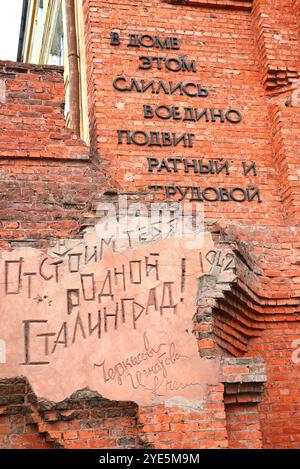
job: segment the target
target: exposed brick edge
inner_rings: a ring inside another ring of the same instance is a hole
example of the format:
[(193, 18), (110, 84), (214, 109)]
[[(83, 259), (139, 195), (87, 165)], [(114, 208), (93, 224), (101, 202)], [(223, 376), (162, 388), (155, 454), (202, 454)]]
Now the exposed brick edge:
[(293, 114), (295, 115), (299, 112), (300, 104), (299, 96), (300, 94), (300, 80), (297, 80), (291, 85), (283, 87), (281, 90), (269, 93), (268, 98), (268, 108), (270, 119), (275, 161), (277, 167), (277, 171), (282, 202), (285, 206), (286, 214), (293, 221), (298, 224), (300, 208), (297, 202), (297, 196), (299, 192), (299, 181), (294, 174), (297, 168), (295, 168), (294, 159), (297, 161), (297, 150), (291, 150), (285, 138), (285, 133), (287, 126), (292, 127), (293, 123), (290, 119)]
[[(8, 390), (5, 395), (0, 397), (0, 416), (19, 415), (26, 415), (26, 424), (35, 425), (39, 433), (45, 433), (40, 431), (39, 426), (42, 422), (42, 418), (38, 413), (36, 409), (37, 403), (37, 398), (32, 389), (26, 377), (17, 377), (19, 378), (0, 379), (0, 391), (2, 386), (8, 387)], [(48, 434), (45, 434), (45, 439), (48, 440), (48, 435), (54, 445), (53, 447), (58, 449), (63, 447), (56, 440), (52, 440)]]
[(194, 320), (194, 332), (198, 341), (200, 356), (210, 358), (226, 353), (235, 356), (241, 356), (247, 352), (250, 339), (261, 335), (262, 330), (266, 329), (267, 323), (277, 321), (300, 321), (300, 298), (281, 298), (277, 300), (267, 296), (263, 297), (254, 290), (254, 282), (259, 291), (259, 279), (237, 246), (233, 246), (231, 252), (235, 258), (235, 268), (231, 271), (221, 273), (221, 267), (217, 266), (209, 275), (205, 275), (198, 281), (197, 308)]
[(300, 35), (300, 1), (298, 0), (294, 0), (293, 2), (293, 6), (298, 20), (299, 30), (299, 37)]
[[(45, 120), (55, 118), (61, 121), (61, 126), (58, 127), (53, 124), (53, 136), (49, 131), (49, 138), (44, 143), (44, 148), (35, 150), (23, 144), (19, 145), (17, 141), (12, 148), (12, 144), (9, 149), (3, 148), (3, 141), (0, 146), (0, 159), (16, 160), (19, 159), (44, 160), (67, 161), (89, 161), (91, 158), (90, 148), (72, 130), (65, 127), (65, 121), (62, 109), (64, 102), (64, 96), (61, 95), (61, 90), (57, 90), (58, 94), (61, 98), (61, 103), (55, 102), (53, 108), (54, 116), (49, 114), (49, 110), (45, 112)], [(45, 82), (49, 80), (54, 83), (61, 85), (62, 90), (64, 86), (63, 80), (64, 72), (64, 68), (60, 66), (54, 66), (18, 63), (10, 61), (0, 61), (0, 78), (5, 84), (5, 88), (10, 89), (10, 82), (31, 82), (29, 80)], [(5, 107), (7, 106), (9, 113), (9, 106), (16, 104), (15, 100), (17, 99), (14, 91), (8, 91), (9, 97), (3, 103)], [(51, 107), (51, 100), (43, 102), (43, 98), (35, 98), (36, 104), (49, 108)], [(30, 134), (35, 132), (34, 125), (30, 130)], [(56, 113), (60, 107), (61, 114)], [(38, 132), (35, 138), (39, 139)], [(28, 96), (28, 104), (31, 98)], [(41, 118), (38, 115), (37, 119)]]
[(222, 357), (221, 361), (222, 365), (222, 376), (221, 380), (224, 384), (224, 404), (249, 403), (258, 403), (262, 401), (263, 394), (267, 380), (267, 378), (264, 361), (259, 358), (234, 358)]
[(253, 0), (162, 0), (166, 3), (178, 5), (183, 5), (193, 7), (199, 7), (214, 8), (225, 9), (238, 10), (251, 11), (252, 5)]
[(300, 75), (298, 70), (289, 68), (273, 68), (270, 65), (263, 79), (263, 82), (266, 90), (270, 90), (279, 88), (293, 84), (297, 80), (299, 79)]
[[(24, 418), (25, 428), (10, 430), (6, 424), (6, 436), (12, 439), (13, 447), (34, 447), (34, 437), (33, 432), (51, 449), (113, 448), (130, 449), (173, 448), (200, 449), (228, 448), (227, 435), (225, 429), (225, 413), (223, 408), (224, 384), (220, 383), (208, 386), (206, 400), (207, 408), (200, 407), (196, 409), (185, 407), (184, 402), (182, 407), (166, 405), (150, 405), (139, 407), (133, 402), (109, 401), (88, 388), (75, 392), (67, 399), (58, 403), (37, 399), (25, 377), (0, 380), (0, 397), (4, 396), (0, 402), (0, 412), (7, 420), (15, 417)], [(30, 396), (31, 405), (27, 404)]]
[(54, 72), (58, 75), (63, 77), (64, 73), (64, 66), (46, 65), (28, 64), (15, 62), (11, 61), (6, 61), (0, 60), (0, 75), (7, 76), (8, 78), (13, 75), (20, 74), (20, 73), (25, 74), (30, 73), (45, 74), (49, 73), (53, 74)]
[(226, 415), (228, 440), (229, 448), (242, 449), (259, 449), (263, 448), (263, 442), (258, 404), (262, 402), (266, 384), (267, 378), (264, 360), (259, 358), (235, 358), (221, 357), (222, 373), (221, 380), (224, 386), (224, 402)]
[(293, 83), (295, 80), (299, 79), (300, 75), (297, 68), (289, 67), (285, 67), (279, 63), (276, 64), (270, 56), (268, 45), (268, 37), (272, 32), (272, 28), (269, 23), (268, 18), (263, 9), (260, 2), (256, 1), (253, 7), (252, 15), (253, 19), (255, 36), (256, 36), (257, 51), (262, 75), (262, 82), (266, 91), (271, 90), (286, 86)]
[[(60, 402), (56, 403), (43, 399), (38, 399), (26, 377), (16, 377), (18, 378), (0, 379), (0, 386), (9, 387), (5, 396), (0, 395), (0, 415), (26, 415), (26, 425), (34, 425), (40, 435), (44, 438), (46, 442), (52, 445), (53, 449), (61, 449), (68, 448), (73, 438), (69, 434), (66, 429), (62, 428), (59, 430), (55, 427), (60, 423), (74, 422), (71, 429), (80, 433), (80, 426), (74, 424), (82, 415), (98, 409), (102, 411), (107, 409), (108, 413), (113, 408), (117, 407), (120, 411), (118, 414), (122, 415), (122, 411), (138, 420), (138, 407), (134, 402), (120, 401), (111, 401), (103, 397), (97, 392), (86, 388), (75, 392), (68, 398)], [(139, 435), (138, 435), (134, 444), (120, 445), (123, 449), (149, 446), (147, 442), (143, 442)], [(91, 423), (91, 428), (101, 428), (100, 423), (96, 426)]]

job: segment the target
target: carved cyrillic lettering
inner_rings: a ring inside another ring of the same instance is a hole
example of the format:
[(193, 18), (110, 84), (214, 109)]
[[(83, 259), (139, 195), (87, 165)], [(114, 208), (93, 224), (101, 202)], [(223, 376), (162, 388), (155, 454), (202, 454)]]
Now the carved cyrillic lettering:
[(114, 297), (112, 287), (111, 275), (111, 271), (109, 269), (104, 280), (101, 291), (98, 296), (98, 300), (100, 304), (101, 302), (102, 297), (109, 297), (113, 300)]
[(72, 313), (74, 308), (79, 306), (80, 304), (80, 294), (79, 289), (68, 289), (67, 292), (67, 311), (69, 315)]
[(123, 77), (118, 77), (114, 79), (113, 86), (116, 90), (121, 91), (128, 91), (128, 87), (121, 86), (121, 82), (122, 83), (126, 85), (126, 79)]
[(176, 186), (177, 189), (181, 196), (178, 200), (180, 201), (184, 200), (190, 188), (188, 185), (188, 187)]
[(199, 163), (200, 173), (203, 174), (214, 174), (214, 170), (213, 161), (211, 160), (209, 160), (209, 164), (204, 164), (202, 160), (200, 160)]
[(225, 116), (227, 121), (231, 123), (238, 123), (242, 121), (242, 116), (240, 112), (236, 110), (231, 110), (227, 111)]
[(160, 309), (161, 315), (163, 315), (164, 310), (174, 309), (173, 310), (173, 311), (175, 315), (177, 306), (178, 305), (174, 304), (172, 286), (175, 284), (172, 282), (164, 282), (163, 287), (162, 301)]
[(129, 42), (128, 47), (135, 47), (139, 48), (140, 47), (139, 42), (139, 36), (136, 34), (129, 34)]
[(147, 70), (152, 68), (153, 64), (152, 58), (151, 57), (141, 56), (140, 58), (139, 56), (140, 66), (139, 64), (139, 69), (143, 70)]
[(156, 158), (147, 158), (148, 164), (148, 170), (149, 172), (153, 172), (153, 169), (158, 167), (159, 163), (159, 160)]
[[(235, 188), (231, 190), (230, 191), (230, 199), (236, 202), (244, 202), (246, 199), (247, 201), (248, 196), (247, 192), (244, 189), (240, 188)], [(238, 194), (241, 194), (241, 197), (238, 197)]]
[(124, 131), (119, 130), (117, 131), (118, 135), (118, 144), (123, 144), (123, 134), (127, 135), (126, 136), (126, 142), (127, 144), (131, 144), (130, 131), (128, 130), (122, 130)]
[(120, 38), (119, 33), (115, 32), (111, 32), (110, 38), (111, 36), (111, 43), (109, 44), (114, 45), (120, 45)]
[(132, 131), (131, 139), (134, 144), (141, 146), (148, 145), (149, 143), (149, 138), (147, 133), (142, 131), (134, 131), (133, 133)]
[(229, 171), (228, 162), (226, 161), (221, 162), (217, 160), (214, 160), (216, 172), (216, 174), (220, 174), (223, 170), (225, 170), (225, 174), (228, 175), (229, 175)]
[(196, 122), (196, 120), (195, 109), (191, 108), (184, 108), (184, 116), (183, 121), (189, 121)]
[(144, 112), (144, 118), (153, 118), (154, 116), (154, 114), (153, 109), (151, 105), (145, 105), (143, 106)]
[(225, 121), (223, 110), (219, 109), (217, 113), (215, 109), (210, 109), (211, 117), (212, 122), (216, 122), (217, 118), (221, 119), (220, 120), (220, 122), (224, 123)]
[(247, 175), (251, 172), (249, 171), (253, 171), (253, 175), (256, 176), (257, 176), (256, 166), (255, 162), (252, 162), (249, 164), (245, 162), (242, 162), (244, 173), (244, 175)]
[(193, 168), (193, 172), (196, 174), (199, 173), (198, 165), (198, 161), (194, 159), (193, 158), (192, 163), (188, 162), (190, 161), (186, 159), (183, 160), (184, 166), (184, 171), (185, 173), (189, 173), (189, 168)]
[(251, 188), (247, 188), (246, 193), (247, 191), (247, 197), (249, 202), (251, 202), (253, 201), (255, 197), (257, 197), (257, 201), (260, 203), (262, 202), (261, 195), (260, 197), (260, 192), (258, 187), (253, 187)]
[(150, 132), (150, 137), (149, 146), (157, 146), (161, 147), (162, 145), (162, 143), (160, 141), (160, 133), (158, 132)]

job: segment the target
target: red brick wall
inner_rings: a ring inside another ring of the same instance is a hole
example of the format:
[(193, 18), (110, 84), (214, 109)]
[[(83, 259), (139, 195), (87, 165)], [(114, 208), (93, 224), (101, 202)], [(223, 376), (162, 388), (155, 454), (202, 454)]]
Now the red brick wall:
[[(215, 203), (205, 204), (206, 218), (241, 221), (245, 223), (276, 224), (283, 222), (277, 176), (274, 166), (268, 115), (268, 107), (261, 81), (261, 74), (257, 60), (257, 50), (250, 11), (230, 9), (204, 8), (189, 5), (172, 4), (156, 0), (145, 3), (123, 2), (122, 8), (117, 8), (118, 2), (113, 0), (106, 2), (84, 0), (87, 27), (89, 59), (89, 72), (93, 85), (90, 89), (90, 98), (97, 129), (97, 147), (107, 174), (115, 175), (122, 187), (132, 190), (142, 190), (153, 184), (209, 187), (244, 188), (254, 184), (260, 188), (263, 203)], [(148, 33), (175, 36), (181, 41), (180, 50), (167, 51), (169, 56), (185, 55), (196, 61), (197, 73), (161, 71), (155, 68), (151, 70), (139, 70), (139, 56), (165, 56), (167, 52), (154, 49), (128, 47), (128, 34)], [(144, 119), (143, 104), (177, 106), (181, 109), (188, 106), (199, 108), (236, 109), (242, 113), (244, 119), (239, 124), (203, 122), (187, 122), (157, 119)], [(175, 82), (198, 82), (210, 91), (208, 97), (190, 98), (184, 96), (116, 91), (113, 87), (113, 81), (118, 76), (148, 80), (152, 79)], [(160, 173), (149, 173), (147, 167), (147, 157), (166, 158), (174, 156), (207, 161), (214, 158), (228, 161), (231, 175), (203, 175), (186, 174), (182, 171), (170, 173), (164, 170)], [(131, 130), (152, 131), (189, 132), (195, 134), (194, 148), (183, 148), (182, 144), (175, 148), (143, 147), (135, 145), (118, 145), (117, 130)], [(257, 176), (243, 175), (242, 161), (254, 161), (257, 166)], [(110, 46), (110, 33), (113, 29), (120, 33), (121, 46)]]
[(143, 425), (141, 428), (142, 435), (142, 440), (147, 442), (152, 447), (158, 449), (170, 448), (171, 449), (208, 449), (227, 448), (228, 446), (224, 407), (223, 398), (224, 387), (222, 384), (218, 386), (210, 386), (205, 405), (203, 409), (190, 409), (186, 407), (157, 406), (141, 408), (139, 414), (139, 420)]
[(261, 73), (264, 85), (266, 89), (270, 89), (286, 85), (299, 77), (299, 55), (298, 50), (299, 46), (298, 27), (294, 6), (293, 4), (294, 0), (275, 0), (271, 2), (264, 0), (254, 0), (252, 16), (256, 36), (257, 52)]
[(53, 449), (53, 445), (47, 442), (43, 436), (38, 431), (34, 425), (27, 425), (25, 416), (20, 415), (14, 415), (10, 416), (0, 416), (0, 449)]
[[(299, 164), (299, 143), (294, 137), (297, 133), (299, 126), (299, 103), (297, 102), (296, 108), (290, 107), (294, 99), (292, 94), (292, 98), (286, 97), (285, 103), (280, 105), (274, 104), (270, 104), (270, 119), (272, 127), (274, 155), (279, 175), (279, 186), (281, 190), (283, 204), (287, 214), (297, 222), (300, 213), (299, 200), (300, 189), (298, 176), (300, 167)], [(293, 93), (297, 96), (297, 88)]]
[(45, 440), (44, 436), (39, 434), (37, 427), (28, 422), (28, 410), (25, 405), (25, 401), (29, 406), (31, 401), (35, 399), (30, 388), (25, 380), (21, 379), (3, 380), (0, 383), (0, 448), (11, 449), (51, 449), (53, 446)]
[[(281, 427), (276, 425), (276, 412), (272, 405), (273, 399), (278, 400), (285, 409), (285, 421), (298, 405), (286, 407), (286, 396), (277, 392), (291, 372), (293, 380), (300, 375), (290, 360), (290, 346), (285, 339), (294, 333), (293, 314), (298, 320), (299, 302), (299, 265), (296, 252), (299, 247), (299, 230), (287, 224), (299, 224), (299, 150), (297, 141), (299, 108), (298, 93), (299, 61), (299, 32), (297, 20), (298, 3), (290, 0), (270, 2), (263, 0), (253, 0), (252, 7), (245, 1), (243, 10), (234, 1), (217, 2), (225, 8), (216, 8), (216, 2), (188, 1), (183, 5), (176, 1), (155, 1), (133, 5), (125, 1), (116, 13), (116, 2), (84, 1), (88, 38), (91, 114), (96, 128), (94, 143), (109, 174), (116, 174), (121, 186), (138, 191), (150, 184), (170, 185), (242, 186), (253, 182), (260, 187), (263, 204), (249, 203), (238, 204), (212, 203), (204, 205), (207, 220), (217, 218), (244, 248), (253, 261), (250, 271), (240, 281), (248, 286), (248, 295), (255, 295), (260, 306), (252, 306), (246, 314), (250, 298), (245, 297), (238, 310), (239, 318), (229, 321), (230, 313), (223, 304), (216, 312), (218, 343), (230, 353), (238, 355), (246, 352), (248, 338), (268, 334), (271, 342), (262, 340), (259, 356), (263, 357), (280, 350), (280, 354), (287, 356), (283, 364), (283, 376), (273, 378), (272, 365), (267, 358), (269, 378), (267, 392), (272, 395), (267, 412), (264, 403), (260, 406), (263, 425), (263, 444), (268, 447), (297, 445), (297, 428), (288, 424), (283, 436)], [(183, 54), (197, 62), (197, 79), (210, 91), (209, 96), (198, 100), (158, 95), (119, 92), (113, 89), (112, 82), (116, 76), (179, 81), (184, 80), (196, 81), (193, 75), (154, 70), (139, 70), (139, 56), (165, 55), (160, 51), (142, 48), (128, 48), (128, 33), (176, 35), (182, 42), (180, 51), (168, 51), (169, 55)], [(201, 175), (147, 172), (147, 157), (167, 158), (174, 154), (174, 149), (117, 145), (117, 129), (172, 131), (188, 131), (196, 134), (196, 142), (193, 148), (176, 148), (175, 156), (204, 159), (221, 157), (230, 160), (231, 176)], [(187, 123), (157, 119), (145, 119), (142, 112), (143, 104), (226, 108), (230, 106), (243, 112), (243, 120), (240, 124), (191, 122)], [(228, 429), (232, 446), (245, 447), (262, 443), (247, 442), (235, 425), (239, 419), (245, 427), (247, 413), (239, 412), (237, 408), (228, 406)], [(286, 314), (289, 319), (281, 342), (272, 341), (273, 328), (272, 322), (282, 320)], [(240, 160), (257, 162), (257, 177), (241, 175)], [(121, 46), (111, 46), (109, 36), (112, 29), (120, 34)], [(108, 111), (111, 117), (109, 126), (104, 124)], [(239, 224), (253, 226), (244, 230)]]
[(94, 212), (93, 201), (102, 194), (108, 185), (97, 162), (92, 162), (89, 149), (70, 129), (66, 129), (63, 111), (64, 99), (63, 69), (59, 67), (46, 67), (0, 62), (0, 79), (2, 83), (2, 99), (0, 111), (1, 128), (0, 143), (0, 173), (1, 189), (0, 212), (0, 246), (5, 247), (14, 243), (24, 243), (30, 246), (41, 241), (48, 243), (50, 238), (65, 237), (79, 233), (82, 226), (91, 223)]
[[(299, 448), (300, 440), (300, 396), (299, 381), (300, 365), (299, 360), (296, 364), (293, 359), (296, 347), (293, 341), (299, 341), (300, 333), (299, 322), (279, 322), (274, 324), (269, 324), (267, 329), (263, 332), (261, 336), (253, 341), (249, 354), (252, 356), (264, 356), (266, 362), (268, 379), (265, 393), (263, 401), (259, 406), (260, 419), (262, 427), (263, 445), (264, 448), (295, 449)], [(299, 350), (299, 342), (297, 347)]]
[(223, 386), (212, 386), (209, 392), (207, 401), (206, 408), (201, 410), (176, 407), (152, 406), (139, 408), (135, 403), (110, 401), (89, 390), (82, 390), (75, 393), (68, 399), (55, 405), (49, 402), (37, 400), (26, 380), (21, 378), (13, 380), (1, 380), (0, 385), (0, 448), (32, 448), (39, 449), (63, 448), (67, 449), (92, 448), (192, 448), (224, 448), (228, 447), (223, 400)]
[(38, 402), (30, 386), (25, 379), (20, 378), (13, 380), (1, 380), (0, 385), (0, 448), (33, 449), (74, 449), (117, 448), (124, 449), (138, 447), (142, 444), (139, 439), (138, 414), (138, 409), (135, 403), (110, 401), (88, 390), (82, 390), (75, 393), (68, 399), (55, 405), (49, 402), (42, 401)]
[(262, 449), (262, 436), (259, 421), (259, 417), (257, 407), (250, 404), (235, 404), (233, 405), (227, 405), (226, 408), (228, 439), (229, 448), (234, 449)]
[(0, 110), (2, 132), (0, 138), (0, 157), (17, 157), (67, 159), (88, 159), (89, 153), (88, 149), (71, 130), (66, 129), (63, 111), (64, 97), (63, 68), (59, 67), (35, 67), (21, 64), (17, 66), (13, 63), (0, 62), (0, 73), (3, 97)]

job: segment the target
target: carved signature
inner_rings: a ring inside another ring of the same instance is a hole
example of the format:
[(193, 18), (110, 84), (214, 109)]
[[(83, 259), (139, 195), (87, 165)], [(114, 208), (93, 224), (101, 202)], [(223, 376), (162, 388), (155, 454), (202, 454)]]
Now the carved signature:
[(150, 392), (153, 400), (157, 397), (162, 397), (167, 391), (178, 391), (200, 385), (202, 384), (197, 382), (185, 383), (168, 379), (169, 369), (177, 363), (180, 359), (189, 357), (181, 355), (177, 352), (175, 342), (168, 343), (162, 342), (156, 346), (150, 345), (146, 332), (144, 333), (143, 340), (143, 348), (141, 352), (130, 356), (108, 368), (104, 359), (101, 363), (95, 363), (94, 366), (101, 369), (104, 383), (115, 381), (121, 386), (125, 378), (129, 379), (131, 387), (135, 390), (139, 389), (143, 389)]
[(132, 355), (123, 360), (108, 368), (106, 366), (106, 360), (104, 360), (100, 363), (95, 363), (93, 367), (98, 367), (102, 368), (103, 378), (105, 383), (116, 379), (119, 385), (123, 385), (123, 377), (128, 375), (129, 370), (133, 369), (141, 364), (150, 360), (158, 356), (162, 353), (161, 349), (167, 345), (166, 343), (161, 343), (155, 347), (150, 345), (148, 338), (146, 333), (144, 333), (143, 340), (143, 350), (135, 355)]

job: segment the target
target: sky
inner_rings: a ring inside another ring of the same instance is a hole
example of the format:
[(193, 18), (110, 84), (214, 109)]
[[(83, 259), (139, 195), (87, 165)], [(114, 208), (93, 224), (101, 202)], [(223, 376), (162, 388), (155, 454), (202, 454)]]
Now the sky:
[(21, 16), (23, 0), (0, 0), (0, 60), (9, 60), (16, 61), (17, 55), (19, 32), (20, 28)]

